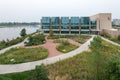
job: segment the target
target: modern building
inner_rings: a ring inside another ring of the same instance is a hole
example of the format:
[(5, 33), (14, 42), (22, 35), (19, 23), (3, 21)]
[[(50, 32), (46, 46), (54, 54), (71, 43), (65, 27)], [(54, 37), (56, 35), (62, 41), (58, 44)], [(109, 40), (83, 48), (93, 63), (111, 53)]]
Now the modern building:
[(41, 21), (42, 31), (45, 33), (49, 33), (51, 28), (52, 31), (54, 31), (54, 33), (59, 34), (99, 34), (102, 30), (103, 29), (111, 29), (112, 27), (111, 17), (111, 13), (100, 13), (98, 14), (93, 16), (87, 17), (77, 17), (79, 16), (71, 17), (66, 17), (68, 16), (64, 17), (42, 17)]

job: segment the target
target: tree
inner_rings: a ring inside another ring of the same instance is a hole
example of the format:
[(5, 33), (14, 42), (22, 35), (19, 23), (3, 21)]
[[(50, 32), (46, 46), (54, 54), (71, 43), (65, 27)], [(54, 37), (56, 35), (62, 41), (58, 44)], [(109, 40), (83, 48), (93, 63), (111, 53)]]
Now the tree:
[(36, 45), (43, 44), (45, 41), (45, 36), (42, 34), (37, 34), (33, 36), (29, 36), (28, 41), (29, 42), (25, 42), (25, 45), (28, 46)]
[(21, 30), (20, 34), (23, 38), (26, 34), (26, 29), (25, 28)]
[(52, 31), (52, 27), (51, 26), (49, 36), (53, 36), (54, 34), (53, 29)]
[(39, 66), (36, 66), (36, 67), (32, 74), (34, 75), (28, 80), (49, 80), (48, 76), (49, 74), (48, 70), (47, 70), (43, 64)]

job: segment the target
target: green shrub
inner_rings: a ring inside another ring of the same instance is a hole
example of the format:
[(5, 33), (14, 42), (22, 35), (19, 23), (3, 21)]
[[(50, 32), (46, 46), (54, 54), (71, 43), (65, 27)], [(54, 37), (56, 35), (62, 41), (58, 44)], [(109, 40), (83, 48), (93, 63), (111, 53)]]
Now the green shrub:
[(104, 77), (104, 72), (106, 64), (105, 62), (105, 58), (102, 54), (104, 50), (104, 46), (102, 42), (102, 39), (99, 37), (95, 37), (91, 43), (90, 47), (92, 50), (93, 51), (89, 54), (88, 59), (88, 64), (89, 72), (93, 75), (91, 76), (95, 79), (93, 80), (103, 80), (104, 79), (103, 75)]
[(104, 37), (111, 38), (111, 36), (107, 33), (103, 32), (102, 35)]
[(4, 41), (0, 41), (0, 50), (7, 47), (11, 46), (23, 41), (25, 38), (26, 37), (17, 37), (16, 39), (12, 39), (12, 40), (7, 39), (6, 41), (2, 40)]
[(67, 41), (64, 41), (64, 40), (55, 48), (59, 51), (65, 53), (69, 52), (77, 48), (78, 48), (78, 46), (71, 44)]
[(106, 77), (105, 75), (106, 80), (120, 80), (120, 54), (113, 54), (108, 60), (105, 73), (106, 73)]
[(54, 36), (54, 33), (52, 29), (50, 29), (49, 37), (50, 35), (50, 37)]
[(42, 34), (37, 34), (33, 36), (29, 36), (28, 42), (25, 42), (25, 45), (28, 46), (36, 45), (43, 44), (45, 41), (45, 36)]
[(118, 35), (118, 39), (120, 42), (120, 35)]
[(62, 40), (62, 45), (66, 45), (66, 46), (71, 44), (67, 41), (66, 40)]
[(26, 34), (26, 29), (25, 28), (21, 30), (20, 35), (20, 36), (24, 37)]
[(92, 36), (88, 35), (55, 35), (53, 36), (48, 36), (48, 39), (56, 39), (63, 38), (72, 39), (76, 41), (77, 42), (81, 43), (82, 44), (86, 42), (86, 40), (90, 38)]
[(48, 78), (49, 72), (48, 71), (43, 64), (39, 66), (36, 66), (35, 70), (33, 71), (33, 75), (29, 78), (27, 79), (30, 80), (50, 80)]
[(108, 34), (107, 33), (103, 33), (102, 36), (106, 38), (119, 44), (120, 44), (120, 35), (117, 37), (112, 37)]

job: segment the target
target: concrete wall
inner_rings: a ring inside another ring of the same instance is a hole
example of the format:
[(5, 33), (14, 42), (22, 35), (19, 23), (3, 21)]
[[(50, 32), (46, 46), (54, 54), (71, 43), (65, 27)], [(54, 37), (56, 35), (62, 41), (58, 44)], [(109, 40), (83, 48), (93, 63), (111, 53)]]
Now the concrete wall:
[(95, 15), (94, 15), (89, 18), (91, 19), (95, 19), (97, 22), (97, 30), (101, 30), (102, 31), (104, 29), (112, 29), (112, 23), (111, 19), (112, 21), (111, 13), (100, 13)]
[(109, 29), (103, 29), (104, 34), (105, 33), (109, 33), (108, 34), (113, 37), (118, 37), (116, 36), (120, 35), (120, 29), (113, 30)]

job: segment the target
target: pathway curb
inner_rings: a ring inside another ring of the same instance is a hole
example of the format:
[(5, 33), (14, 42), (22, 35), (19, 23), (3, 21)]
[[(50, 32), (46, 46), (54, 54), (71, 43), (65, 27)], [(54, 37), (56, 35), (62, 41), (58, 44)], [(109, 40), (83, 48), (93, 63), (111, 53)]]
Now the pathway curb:
[(120, 46), (120, 44), (119, 44), (108, 39), (101, 36), (102, 39), (113, 44), (114, 45)]

